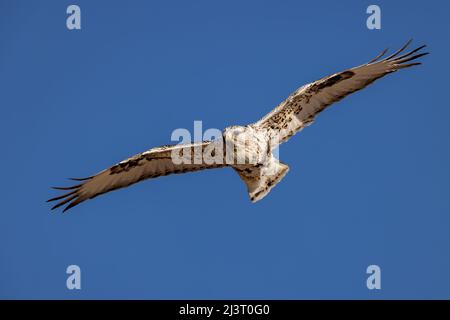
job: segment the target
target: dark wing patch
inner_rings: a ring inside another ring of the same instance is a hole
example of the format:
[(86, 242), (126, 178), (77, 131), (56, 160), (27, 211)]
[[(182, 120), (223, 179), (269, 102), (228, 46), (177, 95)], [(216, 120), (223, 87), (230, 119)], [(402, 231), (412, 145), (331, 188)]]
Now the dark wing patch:
[(334, 75), (330, 77), (317, 82), (311, 87), (311, 91), (316, 92), (332, 86), (343, 80), (349, 79), (350, 78), (356, 74), (352, 71), (348, 70)]

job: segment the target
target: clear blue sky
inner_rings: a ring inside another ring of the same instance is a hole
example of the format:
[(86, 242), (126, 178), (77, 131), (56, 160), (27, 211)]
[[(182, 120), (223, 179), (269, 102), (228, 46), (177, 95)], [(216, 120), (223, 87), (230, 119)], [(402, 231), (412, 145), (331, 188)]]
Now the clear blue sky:
[[(0, 0), (0, 85), (2, 169), (0, 220), (0, 298), (237, 298), (297, 299), (302, 298), (450, 298), (450, 171), (448, 83), (450, 47), (448, 39), (450, 3), (442, 1), (376, 1), (382, 10), (382, 30), (367, 30), (365, 9), (373, 2), (357, 1), (134, 1), (24, 1)], [(65, 177), (91, 175), (131, 155), (170, 142), (171, 132), (177, 128), (193, 128), (193, 120), (202, 120), (205, 128), (223, 128), (232, 124), (246, 124), (257, 120), (302, 84), (370, 60), (385, 47), (396, 48), (413, 36), (416, 45), (427, 43), (432, 54), (423, 59), (424, 66), (396, 73), (353, 95), (321, 114), (316, 123), (281, 147), (280, 158), (292, 168), (282, 182), (264, 200), (252, 205), (239, 178), (230, 168), (154, 179), (89, 201), (64, 214), (50, 211), (44, 200), (57, 194), (48, 187), (67, 183)], [(75, 2), (82, 10), (82, 31), (69, 31), (66, 27), (66, 7)], [(382, 269), (382, 290), (370, 292), (366, 287), (366, 268), (375, 263)], [(69, 291), (66, 287), (66, 266), (78, 264), (82, 272), (82, 290)]]

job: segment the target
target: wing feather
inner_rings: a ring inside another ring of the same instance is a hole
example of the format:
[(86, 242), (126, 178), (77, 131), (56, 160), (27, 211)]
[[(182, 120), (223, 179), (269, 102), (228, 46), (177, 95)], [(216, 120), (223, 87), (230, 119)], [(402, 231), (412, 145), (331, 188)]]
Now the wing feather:
[(91, 177), (79, 179), (75, 178), (71, 179), (84, 182), (73, 186), (65, 187), (53, 187), (54, 189), (63, 190), (71, 190), (67, 193), (50, 199), (46, 202), (61, 200), (51, 208), (55, 209), (68, 203), (68, 206), (63, 210), (65, 211), (87, 200), (108, 192), (125, 187), (143, 180), (171, 174), (190, 172), (207, 169), (223, 167), (225, 165), (219, 163), (207, 164), (203, 162), (196, 161), (191, 164), (175, 164), (172, 160), (172, 152), (191, 152), (191, 158), (193, 160), (196, 150), (203, 153), (205, 149), (211, 142), (206, 141), (189, 145), (164, 146), (162, 147), (154, 148), (125, 160)]
[(366, 64), (331, 75), (306, 85), (298, 89), (272, 111), (254, 125), (267, 129), (277, 136), (279, 143), (285, 142), (293, 135), (312, 123), (317, 115), (330, 105), (342, 99), (353, 92), (363, 89), (370, 84), (386, 75), (398, 70), (422, 64), (420, 62), (406, 63), (415, 60), (428, 54), (428, 52), (415, 54), (426, 46), (421, 46), (411, 51), (399, 56), (411, 43), (411, 39), (401, 48), (386, 58), (381, 59), (387, 51), (387, 49)]

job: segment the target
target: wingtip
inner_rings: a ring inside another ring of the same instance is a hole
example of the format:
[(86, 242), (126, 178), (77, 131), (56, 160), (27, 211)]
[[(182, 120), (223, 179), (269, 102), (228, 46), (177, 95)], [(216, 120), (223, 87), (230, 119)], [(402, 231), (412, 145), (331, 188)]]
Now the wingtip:
[(389, 56), (384, 59), (383, 61), (388, 61), (396, 57), (406, 49), (411, 43), (413, 39), (412, 38), (406, 42), (402, 47)]
[(78, 181), (84, 181), (89, 180), (93, 178), (93, 176), (89, 176), (91, 177), (79, 178), (68, 178), (69, 180)]
[(70, 209), (79, 204), (81, 202), (73, 202), (71, 203), (67, 206), (64, 208), (62, 212), (64, 213), (68, 211)]
[(412, 61), (427, 55), (430, 53), (428, 52), (424, 52), (426, 53), (422, 53), (414, 55), (409, 57), (404, 57), (406, 58), (394, 60), (396, 64), (403, 64), (407, 62)]
[(77, 191), (78, 190), (74, 190), (68, 193), (62, 194), (64, 195), (57, 196), (46, 201), (49, 202), (50, 202), (62, 199), (68, 197), (69, 197), (76, 193)]
[(84, 184), (82, 183), (80, 184), (79, 184), (67, 187), (60, 187), (52, 186), (49, 188), (56, 190), (71, 190), (76, 189), (82, 186)]
[(382, 58), (387, 52), (388, 52), (389, 48), (384, 49), (379, 55), (378, 55), (367, 63), (368, 64), (374, 63), (375, 62)]
[(407, 49), (405, 48), (409, 47), (409, 45), (413, 42), (413, 38), (410, 38), (405, 44), (403, 47), (403, 49)]
[[(64, 213), (68, 211), (70, 209), (79, 204), (81, 202), (75, 201), (70, 203), (64, 208), (62, 212)], [(66, 199), (66, 200), (56, 204), (50, 209), (52, 211), (62, 206), (73, 199), (69, 200)], [(49, 202), (49, 200), (46, 201)]]
[(422, 63), (420, 62), (413, 62), (415, 63), (404, 64), (400, 66), (397, 70), (408, 68), (410, 67), (422, 65)]

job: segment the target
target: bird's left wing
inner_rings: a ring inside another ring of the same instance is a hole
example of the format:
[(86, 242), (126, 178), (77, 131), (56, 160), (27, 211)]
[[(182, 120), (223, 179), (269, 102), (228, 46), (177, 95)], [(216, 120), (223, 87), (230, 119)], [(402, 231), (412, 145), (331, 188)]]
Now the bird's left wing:
[[(203, 155), (210, 150), (215, 151), (207, 146), (212, 146), (213, 142), (206, 141), (187, 145), (183, 145), (165, 146), (151, 149), (121, 162), (91, 177), (79, 179), (72, 179), (80, 182), (79, 184), (68, 187), (54, 187), (54, 189), (69, 191), (64, 194), (48, 200), (47, 202), (60, 200), (52, 209), (57, 208), (68, 203), (68, 206), (63, 210), (65, 211), (82, 202), (113, 190), (126, 187), (130, 185), (146, 179), (172, 174), (189, 172), (207, 169), (223, 167), (223, 161), (205, 163)], [(180, 161), (173, 161), (172, 153), (177, 153), (177, 159), (190, 155), (187, 161), (180, 163)]]
[(325, 109), (328, 106), (342, 99), (353, 92), (360, 90), (382, 77), (398, 70), (421, 64), (418, 62), (409, 62), (429, 53), (422, 53), (414, 54), (426, 46), (420, 47), (405, 54), (401, 54), (411, 42), (411, 39), (398, 51), (384, 59), (380, 60), (388, 50), (384, 51), (374, 59), (363, 65), (341, 72), (326, 77), (306, 85), (300, 88), (291, 95), (271, 112), (255, 124), (256, 126), (270, 130), (273, 134), (277, 136), (278, 143), (284, 142), (290, 137), (314, 121), (315, 116)]

